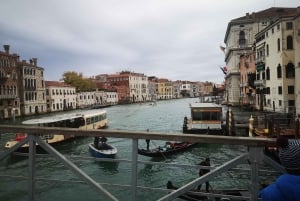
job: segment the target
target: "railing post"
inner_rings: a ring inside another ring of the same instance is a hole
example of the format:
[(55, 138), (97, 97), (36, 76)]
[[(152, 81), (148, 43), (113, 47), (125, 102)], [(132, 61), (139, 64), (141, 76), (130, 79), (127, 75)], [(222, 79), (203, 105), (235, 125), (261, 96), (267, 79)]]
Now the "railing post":
[(29, 142), (29, 156), (28, 161), (29, 179), (29, 183), (28, 187), (29, 193), (29, 200), (31, 201), (35, 201), (35, 163), (36, 147), (36, 143), (33, 135), (29, 134), (28, 136)]
[(254, 119), (251, 114), (249, 121), (249, 137), (254, 137), (253, 130)]
[(251, 178), (249, 190), (250, 190), (250, 201), (257, 201), (258, 197), (259, 189), (259, 179), (258, 172), (259, 168), (258, 165), (263, 163), (263, 148), (261, 147), (249, 147), (249, 158), (250, 166)]
[(131, 183), (132, 193), (132, 201), (136, 201), (137, 199), (137, 172), (138, 156), (138, 139), (132, 139), (132, 175), (131, 179), (132, 185)]

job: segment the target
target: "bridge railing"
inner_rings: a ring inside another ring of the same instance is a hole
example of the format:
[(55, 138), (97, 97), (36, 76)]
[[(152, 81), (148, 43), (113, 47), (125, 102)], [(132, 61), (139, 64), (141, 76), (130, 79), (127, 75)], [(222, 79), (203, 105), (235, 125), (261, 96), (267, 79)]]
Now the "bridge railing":
[(0, 133), (27, 133), (28, 137), (21, 141), (10, 149), (0, 153), (0, 160), (4, 159), (24, 144), (29, 143), (29, 151), (28, 155), (29, 159), (28, 168), (29, 168), (28, 189), (28, 194), (29, 200), (34, 201), (35, 199), (35, 169), (36, 143), (59, 161), (69, 168), (75, 174), (101, 194), (105, 196), (107, 200), (118, 200), (115, 196), (110, 193), (98, 183), (91, 178), (74, 164), (51, 146), (40, 139), (39, 134), (57, 134), (77, 136), (101, 137), (102, 136), (117, 138), (127, 138), (132, 139), (132, 151), (131, 164), (132, 168), (131, 183), (131, 201), (137, 201), (137, 182), (138, 150), (138, 139), (145, 139), (169, 141), (186, 141), (213, 144), (220, 144), (243, 145), (248, 147), (248, 152), (229, 161), (205, 175), (200, 177), (178, 189), (171, 192), (158, 200), (162, 201), (173, 200), (182, 194), (192, 189), (208, 180), (233, 168), (237, 165), (245, 162), (249, 163), (251, 175), (250, 178), (251, 188), (249, 189), (250, 195), (247, 200), (256, 201), (259, 189), (258, 166), (264, 161), (272, 165), (276, 170), (285, 171), (282, 167), (270, 159), (264, 157), (263, 148), (269, 146), (273, 147), (276, 146), (275, 139), (267, 138), (220, 136), (191, 134), (173, 133), (147, 132), (137, 131), (107, 130), (108, 129), (94, 130), (81, 130), (69, 128), (60, 128), (36, 127), (9, 125), (0, 125)]

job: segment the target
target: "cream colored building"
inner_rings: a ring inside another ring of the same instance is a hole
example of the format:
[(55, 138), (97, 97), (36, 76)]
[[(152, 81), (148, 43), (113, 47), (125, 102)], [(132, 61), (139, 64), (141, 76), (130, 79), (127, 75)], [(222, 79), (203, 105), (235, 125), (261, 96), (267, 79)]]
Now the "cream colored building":
[(20, 102), (21, 102), (20, 106), (22, 115), (32, 115), (36, 114), (45, 113), (47, 112), (46, 97), (46, 93), (44, 77), (44, 68), (40, 67), (37, 66), (37, 58), (32, 58), (29, 63), (24, 60), (21, 62), (19, 62), (19, 66), (21, 74), (20, 77), (21, 77), (20, 82)]
[(226, 49), (225, 60), (227, 67), (227, 74), (225, 78), (226, 93), (227, 99), (229, 104), (236, 105), (240, 104), (240, 102), (242, 95), (240, 89), (240, 57), (243, 55), (250, 55), (253, 51), (253, 47), (255, 40), (255, 35), (259, 33), (271, 25), (280, 17), (284, 16), (288, 16), (292, 13), (295, 13), (297, 9), (295, 8), (281, 8), (273, 7), (268, 9), (257, 12), (249, 13), (242, 17), (234, 19), (229, 22), (225, 36), (224, 42), (226, 45)]
[(298, 87), (295, 80), (300, 79), (300, 74), (295, 71), (298, 64), (297, 59), (299, 62), (299, 52), (297, 56), (297, 50), (300, 43), (295, 41), (299, 40), (298, 31), (300, 30), (299, 23), (295, 20), (295, 16), (300, 14), (300, 9), (287, 9), (286, 12), (282, 11), (282, 15), (273, 20), (273, 23), (267, 26), (256, 35), (256, 61), (257, 79), (256, 77), (257, 94), (256, 99), (257, 107), (263, 110), (285, 113), (295, 113), (297, 92)]
[(77, 104), (76, 103), (76, 88), (70, 85), (66, 84), (62, 82), (54, 81), (45, 81), (46, 87), (47, 108), (48, 112), (52, 112), (76, 109)]
[(129, 73), (129, 80), (130, 98), (131, 102), (142, 102), (151, 100), (149, 98), (149, 96), (148, 79), (146, 75), (139, 73)]

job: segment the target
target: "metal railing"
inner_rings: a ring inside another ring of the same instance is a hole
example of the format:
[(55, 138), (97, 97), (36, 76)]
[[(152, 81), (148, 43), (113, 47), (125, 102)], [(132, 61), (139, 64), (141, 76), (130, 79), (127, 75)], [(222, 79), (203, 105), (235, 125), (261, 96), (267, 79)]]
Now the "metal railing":
[[(244, 145), (248, 147), (249, 152), (241, 155), (233, 159), (214, 169), (207, 174), (198, 178), (176, 190), (175, 190), (159, 199), (159, 201), (165, 201), (172, 200), (203, 183), (233, 168), (239, 164), (248, 163), (250, 168), (250, 196), (242, 199), (253, 201), (257, 200), (258, 191), (259, 191), (258, 165), (264, 161), (272, 165), (276, 170), (285, 171), (282, 167), (269, 158), (265, 158), (263, 152), (263, 147), (270, 146), (275, 146), (275, 139), (267, 138), (243, 137), (218, 136), (208, 135), (187, 134), (175, 133), (175, 134), (155, 132), (108, 130), (81, 130), (69, 128), (51, 128), (31, 127), (4, 125), (0, 125), (0, 129), (1, 133), (9, 132), (10, 133), (27, 133), (28, 137), (21, 141), (13, 147), (0, 154), (0, 160), (6, 158), (24, 144), (29, 143), (29, 161), (28, 165), (29, 171), (28, 184), (28, 194), (29, 200), (34, 201), (35, 199), (35, 169), (36, 143), (59, 161), (70, 169), (80, 178), (109, 200), (118, 200), (115, 196), (111, 194), (104, 188), (85, 173), (69, 160), (51, 146), (43, 141), (37, 135), (41, 133), (46, 134), (58, 134), (78, 136), (90, 136), (88, 137), (103, 136), (117, 138), (127, 138), (132, 139), (132, 155), (131, 164), (132, 168), (131, 183), (131, 201), (137, 201), (137, 169), (139, 161), (138, 160), (138, 140), (143, 139), (160, 140), (169, 141), (167, 140), (198, 142), (202, 143), (219, 144)], [(207, 196), (217, 196), (208, 194)]]

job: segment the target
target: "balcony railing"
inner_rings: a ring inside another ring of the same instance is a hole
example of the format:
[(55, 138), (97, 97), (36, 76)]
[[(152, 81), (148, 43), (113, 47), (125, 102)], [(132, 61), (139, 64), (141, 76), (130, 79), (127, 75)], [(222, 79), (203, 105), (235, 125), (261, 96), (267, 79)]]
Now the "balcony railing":
[(254, 83), (255, 86), (258, 87), (264, 87), (266, 85), (266, 81), (264, 80), (255, 80)]

